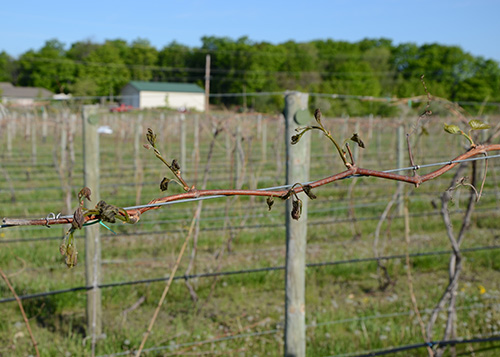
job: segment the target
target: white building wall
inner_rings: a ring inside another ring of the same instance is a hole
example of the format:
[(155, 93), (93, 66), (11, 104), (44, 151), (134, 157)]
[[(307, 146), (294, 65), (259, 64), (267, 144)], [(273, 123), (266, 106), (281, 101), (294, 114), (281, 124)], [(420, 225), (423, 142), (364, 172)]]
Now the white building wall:
[(179, 108), (183, 107), (187, 109), (193, 109), (204, 112), (205, 108), (205, 97), (204, 93), (182, 93), (176, 92), (178, 93), (168, 93), (168, 106), (174, 108)]
[(205, 111), (205, 97), (204, 93), (190, 93), (168, 92), (146, 91), (140, 91), (140, 108), (163, 107), (168, 107), (176, 109), (183, 107), (189, 109), (194, 109), (200, 111)]
[(169, 93), (164, 92), (152, 91), (141, 91), (140, 94), (140, 108), (146, 108), (163, 107), (167, 106), (167, 104), (165, 100), (166, 96)]
[(0, 98), (4, 104), (10, 103), (11, 104), (15, 106), (30, 106), (34, 104), (35, 102), (36, 101), (32, 98), (20, 98), (16, 97), (12, 98), (6, 97), (2, 97), (4, 98)]

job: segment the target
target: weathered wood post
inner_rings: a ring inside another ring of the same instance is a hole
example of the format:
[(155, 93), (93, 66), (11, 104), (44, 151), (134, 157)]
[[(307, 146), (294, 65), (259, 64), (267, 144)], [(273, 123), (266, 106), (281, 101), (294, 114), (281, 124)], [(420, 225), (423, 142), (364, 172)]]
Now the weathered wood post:
[(262, 116), (263, 115), (259, 114), (259, 123), (261, 123), (261, 160), (264, 161), (268, 160), (267, 155), (267, 122), (266, 120), (262, 121)]
[(237, 124), (236, 129), (235, 137), (234, 158), (235, 163), (234, 182), (234, 187), (237, 189), (241, 189), (243, 182), (243, 159), (242, 155), (243, 153), (242, 142), (241, 121), (241, 117), (236, 117)]
[(182, 169), (185, 173), (186, 169), (186, 118), (184, 112), (179, 115), (180, 125), (180, 163), (181, 170)]
[(142, 188), (143, 173), (143, 169), (141, 157), (141, 149), (142, 147), (141, 142), (142, 136), (143, 114), (139, 114), (135, 122), (134, 145), (134, 177), (136, 192), (136, 204), (139, 204), (141, 200)]
[(199, 115), (195, 113), (194, 118), (194, 124), (193, 122), (194, 131), (193, 136), (194, 134), (193, 143), (193, 158), (192, 160), (194, 164), (194, 185), (196, 186), (198, 182), (198, 174), (200, 157), (200, 153), (199, 146), (200, 136)]
[[(398, 124), (397, 131), (397, 167), (402, 168), (405, 163), (404, 159), (405, 153), (405, 148), (406, 140), (404, 120), (400, 119)], [(399, 197), (397, 199), (397, 214), (402, 217), (404, 213), (404, 204), (403, 200), (404, 192), (404, 184), (402, 181), (398, 181), (397, 186), (400, 193)]]
[(45, 106), (43, 106), (42, 109), (42, 142), (45, 143), (47, 138), (47, 123), (48, 115), (47, 110)]
[(37, 134), (36, 121), (36, 117), (32, 114), (27, 114), (27, 119), (29, 120), (29, 124), (31, 128), (30, 132), (31, 136), (31, 147), (32, 165), (36, 166), (37, 160)]
[[(305, 267), (307, 224), (307, 214), (308, 198), (302, 192), (299, 196), (303, 202), (302, 215), (298, 221), (291, 218), (292, 200), (287, 200), (286, 209), (286, 265), (285, 332), (285, 356), (304, 357), (306, 352), (305, 336), (306, 332), (305, 323)], [(286, 93), (284, 114), (285, 118), (286, 162), (286, 184), (303, 183), (309, 181), (310, 153), (310, 135), (304, 135), (298, 144), (291, 146), (291, 137), (297, 133), (295, 128), (309, 124), (311, 116), (307, 110), (308, 100), (308, 94), (297, 92)]]
[(15, 135), (15, 131), (14, 126), (15, 128), (15, 122), (17, 113), (12, 111), (10, 117), (7, 118), (7, 156), (10, 158), (12, 155), (12, 142), (13, 138)]
[[(101, 292), (98, 286), (101, 282), (101, 251), (99, 225), (92, 225), (85, 228), (85, 254), (86, 286), (90, 288), (87, 293), (87, 335), (92, 337), (93, 342), (102, 332), (102, 319)], [(100, 159), (99, 150), (99, 138), (97, 130), (99, 123), (99, 118), (97, 112), (98, 105), (85, 105), (82, 110), (83, 122), (84, 179), (84, 185), (92, 190), (91, 198), (93, 207), (100, 199), (99, 174), (99, 163)]]

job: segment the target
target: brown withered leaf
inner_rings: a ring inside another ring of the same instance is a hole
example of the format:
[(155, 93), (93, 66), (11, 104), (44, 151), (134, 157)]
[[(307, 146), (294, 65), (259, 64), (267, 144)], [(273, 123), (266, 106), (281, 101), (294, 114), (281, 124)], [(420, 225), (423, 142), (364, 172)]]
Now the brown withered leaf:
[(357, 143), (359, 147), (364, 148), (365, 148), (365, 144), (364, 143), (359, 136), (358, 133), (354, 133), (350, 139), (351, 140), (356, 143)]
[(317, 123), (321, 125), (321, 120), (322, 114), (319, 108), (317, 108), (314, 113), (315, 121), (316, 119)]
[(305, 194), (311, 199), (315, 199), (318, 197), (313, 193), (312, 192), (312, 187), (309, 185), (304, 185), (303, 188)]
[(294, 145), (298, 143), (301, 137), (301, 135), (299, 134), (295, 134), (297, 135), (293, 135), (291, 138), (291, 144)]
[(287, 193), (282, 196), (280, 196), (281, 199), (286, 200), (291, 196), (293, 190), (291, 188), (288, 192), (287, 190)]
[(150, 128), (149, 127), (146, 136), (146, 137), (148, 141), (152, 147), (156, 147), (156, 135), (152, 129)]
[(161, 191), (167, 191), (168, 189), (168, 185), (170, 181), (170, 179), (168, 179), (165, 177), (161, 180), (160, 187)]
[(78, 207), (75, 211), (73, 215), (72, 227), (73, 227), (76, 229), (80, 229), (82, 228), (85, 221), (85, 220), (82, 208), (80, 207)]
[(180, 170), (180, 166), (177, 161), (178, 160), (174, 159), (171, 164), (171, 166), (172, 170), (176, 171)]
[(302, 212), (302, 201), (299, 199), (292, 201), (292, 206), (291, 217), (295, 220), (299, 220), (300, 217)]
[(266, 202), (268, 206), (269, 211), (271, 211), (271, 209), (274, 203), (274, 198), (271, 196), (269, 196), (266, 201)]
[(81, 200), (82, 198), (86, 198), (87, 200), (91, 201), (90, 197), (91, 195), (91, 189), (87, 187), (83, 187), (78, 194), (78, 199)]
[(107, 204), (104, 200), (101, 200), (96, 206), (96, 208), (99, 212), (100, 217), (102, 221), (107, 222), (114, 223), (117, 221), (116, 220), (115, 216), (119, 214), (119, 208), (111, 204)]

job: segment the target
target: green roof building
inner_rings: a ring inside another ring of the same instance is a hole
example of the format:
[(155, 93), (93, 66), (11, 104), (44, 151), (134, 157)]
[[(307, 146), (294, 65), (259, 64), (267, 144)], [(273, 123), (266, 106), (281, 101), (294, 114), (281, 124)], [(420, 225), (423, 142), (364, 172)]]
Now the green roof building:
[(138, 108), (170, 107), (176, 109), (193, 109), (199, 111), (205, 111), (205, 93), (203, 88), (195, 84), (187, 83), (157, 82), (131, 81), (121, 90), (122, 103)]

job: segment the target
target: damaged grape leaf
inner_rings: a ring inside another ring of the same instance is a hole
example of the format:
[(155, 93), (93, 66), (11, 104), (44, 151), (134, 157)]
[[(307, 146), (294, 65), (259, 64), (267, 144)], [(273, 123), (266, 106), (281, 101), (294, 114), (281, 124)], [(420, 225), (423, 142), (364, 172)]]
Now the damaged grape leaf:
[(312, 200), (317, 198), (317, 196), (313, 193), (312, 192), (312, 186), (308, 185), (304, 185), (303, 188), (305, 194)]
[(292, 206), (291, 217), (295, 220), (299, 220), (300, 217), (302, 213), (302, 201), (299, 199), (292, 201)]
[(359, 136), (358, 133), (354, 133), (350, 139), (352, 141), (358, 144), (359, 147), (364, 148), (365, 148), (365, 144), (364, 143)]
[(152, 129), (150, 128), (149, 127), (146, 136), (147, 139), (150, 145), (155, 148), (156, 142), (156, 135)]
[(168, 189), (168, 185), (171, 180), (166, 178), (167, 177), (164, 177), (160, 184), (160, 187), (161, 191), (167, 191)]
[(81, 229), (83, 226), (85, 220), (84, 217), (83, 211), (81, 207), (78, 207), (74, 213), (73, 216), (72, 227), (74, 227), (76, 229)]
[(268, 206), (269, 211), (271, 211), (271, 209), (274, 203), (274, 198), (271, 196), (267, 198), (266, 202)]

